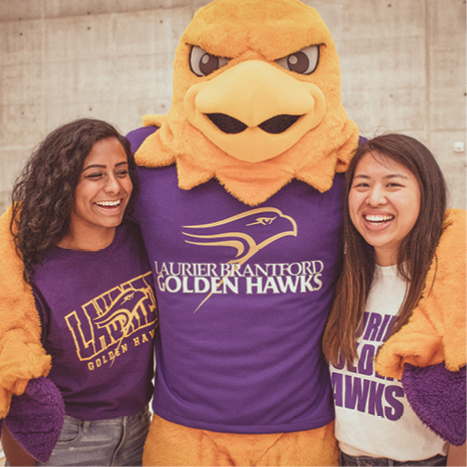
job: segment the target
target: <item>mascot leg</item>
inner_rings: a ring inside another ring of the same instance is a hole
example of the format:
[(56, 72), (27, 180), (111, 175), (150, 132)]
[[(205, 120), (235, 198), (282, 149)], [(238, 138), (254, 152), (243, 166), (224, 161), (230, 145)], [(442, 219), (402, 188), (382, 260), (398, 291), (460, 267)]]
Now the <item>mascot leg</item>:
[(338, 466), (338, 453), (334, 433), (334, 423), (318, 429), (299, 432), (259, 435), (221, 433), (189, 428), (181, 425), (174, 424), (154, 415), (153, 420), (146, 443), (143, 458), (143, 466), (232, 466), (236, 465), (249, 466)]

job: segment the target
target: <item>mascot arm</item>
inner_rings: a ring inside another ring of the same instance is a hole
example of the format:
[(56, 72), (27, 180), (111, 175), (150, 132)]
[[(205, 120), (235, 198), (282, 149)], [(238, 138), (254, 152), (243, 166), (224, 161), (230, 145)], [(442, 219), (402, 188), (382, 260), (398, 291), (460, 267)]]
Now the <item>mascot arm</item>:
[(20, 395), (24, 393), (29, 380), (47, 375), (51, 365), (51, 358), (47, 355), (40, 342), (40, 319), (35, 306), (34, 297), (30, 286), (23, 280), (23, 263), (17, 255), (12, 235), (10, 231), (11, 206), (0, 219), (0, 281), (2, 292), (0, 296), (0, 418), (4, 418), (9, 410), (12, 394)]
[(464, 210), (448, 210), (445, 217), (444, 231), (437, 249), (437, 257), (428, 273), (424, 292), (408, 323), (385, 343), (378, 355), (376, 363), (376, 371), (382, 375), (396, 378), (402, 381), (408, 399), (420, 419), (440, 436), (455, 445), (463, 444), (466, 438), (466, 424), (465, 420), (466, 406), (466, 375), (465, 371), (466, 359), (466, 215)]

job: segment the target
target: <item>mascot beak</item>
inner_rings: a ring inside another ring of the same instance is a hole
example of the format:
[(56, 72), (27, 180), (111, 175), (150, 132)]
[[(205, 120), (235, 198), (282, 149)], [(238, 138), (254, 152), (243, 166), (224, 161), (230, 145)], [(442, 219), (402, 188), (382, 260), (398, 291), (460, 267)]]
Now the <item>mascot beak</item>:
[(188, 91), (184, 100), (184, 108), (187, 120), (218, 147), (234, 158), (248, 162), (260, 162), (273, 158), (287, 150), (300, 140), (305, 134), (320, 124), (324, 117), (326, 110), (325, 97), (320, 88), (310, 82), (300, 81), (275, 66), (260, 60), (249, 60), (240, 63), (211, 79), (192, 86)]

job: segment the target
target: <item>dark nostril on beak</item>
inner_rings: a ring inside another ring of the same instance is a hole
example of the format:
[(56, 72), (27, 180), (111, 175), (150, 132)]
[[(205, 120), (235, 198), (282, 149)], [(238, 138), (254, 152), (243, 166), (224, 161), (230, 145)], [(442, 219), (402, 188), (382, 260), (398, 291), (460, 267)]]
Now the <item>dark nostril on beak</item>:
[(236, 119), (225, 114), (218, 113), (205, 114), (221, 131), (227, 134), (237, 134), (243, 132), (248, 126)]
[(294, 124), (300, 117), (300, 115), (278, 115), (260, 124), (259, 127), (264, 131), (271, 134), (279, 134), (284, 132)]
[[(227, 134), (237, 134), (243, 132), (247, 127), (247, 125), (234, 118), (222, 113), (205, 114), (221, 131)], [(300, 115), (279, 115), (267, 120), (260, 124), (259, 127), (264, 131), (271, 134), (279, 134), (284, 132), (294, 124), (300, 117)]]

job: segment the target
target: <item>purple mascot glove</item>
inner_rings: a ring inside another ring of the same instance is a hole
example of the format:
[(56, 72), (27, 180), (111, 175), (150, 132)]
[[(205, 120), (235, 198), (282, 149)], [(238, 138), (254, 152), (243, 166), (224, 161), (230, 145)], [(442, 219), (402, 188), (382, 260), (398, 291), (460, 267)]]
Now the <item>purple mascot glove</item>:
[(457, 371), (448, 371), (442, 363), (426, 367), (416, 367), (410, 364), (405, 364), (402, 380), (403, 387), (409, 402), (414, 411), (423, 423), (439, 436), (454, 445), (462, 445), (466, 440), (466, 366)]
[(48, 461), (59, 438), (64, 421), (65, 409), (63, 400), (60, 392), (53, 382), (43, 376), (29, 381), (24, 394), (20, 396), (13, 396), (9, 412), (4, 421), (6, 426), (13, 437), (23, 448), (26, 452), (40, 462), (44, 463)]

